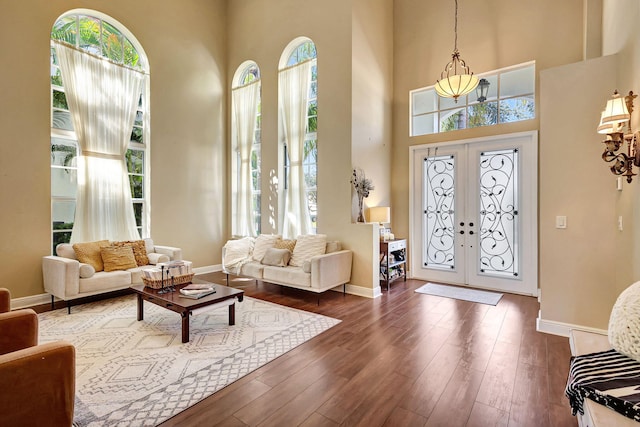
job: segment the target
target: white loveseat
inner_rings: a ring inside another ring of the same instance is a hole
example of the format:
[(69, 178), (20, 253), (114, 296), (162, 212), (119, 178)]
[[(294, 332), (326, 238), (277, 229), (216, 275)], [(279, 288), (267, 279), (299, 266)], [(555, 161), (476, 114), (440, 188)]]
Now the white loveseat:
[(317, 293), (321, 293), (342, 285), (345, 293), (345, 288), (351, 277), (352, 259), (352, 250), (342, 249), (340, 242), (326, 240), (326, 235), (302, 235), (293, 240), (282, 239), (280, 235), (261, 235), (256, 238), (246, 237), (242, 239), (228, 241), (222, 249), (223, 272), (227, 274), (227, 283), (229, 274), (246, 277), (283, 286), (301, 289)]
[(153, 240), (149, 238), (144, 240), (144, 248), (149, 264), (137, 266), (121, 270), (109, 271), (97, 271), (92, 265), (80, 262), (77, 258), (73, 245), (65, 243), (56, 246), (56, 256), (44, 256), (42, 261), (43, 277), (45, 291), (51, 295), (51, 303), (53, 309), (54, 297), (65, 300), (69, 311), (71, 300), (127, 288), (136, 283), (142, 283), (142, 270), (153, 267), (158, 263), (167, 262), (175, 260), (182, 260), (182, 252), (180, 248), (175, 247), (154, 245)]

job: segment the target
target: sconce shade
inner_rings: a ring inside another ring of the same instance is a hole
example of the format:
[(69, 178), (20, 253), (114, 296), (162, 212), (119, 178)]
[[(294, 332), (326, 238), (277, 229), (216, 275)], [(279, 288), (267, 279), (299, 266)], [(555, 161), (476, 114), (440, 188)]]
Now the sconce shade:
[(602, 134), (609, 134), (613, 133), (620, 132), (625, 122), (616, 122), (604, 123), (605, 111), (601, 112), (601, 119), (599, 124), (597, 128), (597, 133)]
[(380, 206), (376, 207), (369, 208), (369, 222), (377, 222), (382, 224), (385, 223), (390, 223), (390, 207), (385, 207)]
[(630, 114), (625, 101), (625, 98), (620, 96), (616, 90), (614, 94), (610, 100), (608, 100), (604, 111), (601, 117), (601, 124), (604, 125), (612, 123), (624, 122), (630, 120)]

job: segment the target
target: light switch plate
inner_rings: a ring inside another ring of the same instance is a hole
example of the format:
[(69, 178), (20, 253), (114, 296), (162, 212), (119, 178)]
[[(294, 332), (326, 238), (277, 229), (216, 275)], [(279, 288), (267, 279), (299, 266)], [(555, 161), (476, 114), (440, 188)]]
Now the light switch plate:
[(566, 229), (567, 227), (567, 217), (565, 216), (556, 216), (556, 228), (559, 229)]

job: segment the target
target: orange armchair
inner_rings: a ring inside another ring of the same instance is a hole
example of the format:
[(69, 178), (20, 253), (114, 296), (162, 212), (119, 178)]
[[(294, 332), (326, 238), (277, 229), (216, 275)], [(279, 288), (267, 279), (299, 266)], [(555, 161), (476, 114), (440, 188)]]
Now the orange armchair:
[(60, 341), (38, 345), (38, 317), (34, 310), (28, 309), (10, 311), (10, 292), (6, 289), (0, 287), (0, 426), (71, 426), (73, 421), (75, 390), (75, 348), (69, 343)]

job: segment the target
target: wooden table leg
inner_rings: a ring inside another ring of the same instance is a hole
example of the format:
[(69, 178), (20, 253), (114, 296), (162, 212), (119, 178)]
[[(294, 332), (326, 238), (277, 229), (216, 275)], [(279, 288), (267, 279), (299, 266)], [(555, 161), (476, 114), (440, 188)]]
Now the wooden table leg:
[(138, 294), (137, 295), (137, 320), (139, 321), (143, 320), (143, 300), (142, 295)]
[(229, 325), (235, 325), (235, 301), (233, 304), (229, 305)]
[(186, 343), (189, 342), (189, 312), (187, 311), (188, 312), (183, 312), (181, 313), (182, 319), (182, 343)]

